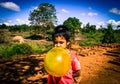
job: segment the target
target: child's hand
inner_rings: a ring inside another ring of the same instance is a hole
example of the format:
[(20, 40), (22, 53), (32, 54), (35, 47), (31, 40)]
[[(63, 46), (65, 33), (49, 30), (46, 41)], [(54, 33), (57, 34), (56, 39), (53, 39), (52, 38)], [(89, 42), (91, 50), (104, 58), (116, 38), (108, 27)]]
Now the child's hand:
[(82, 78), (80, 75), (79, 77), (75, 77), (73, 78), (74, 80), (74, 84), (80, 84), (80, 82)]

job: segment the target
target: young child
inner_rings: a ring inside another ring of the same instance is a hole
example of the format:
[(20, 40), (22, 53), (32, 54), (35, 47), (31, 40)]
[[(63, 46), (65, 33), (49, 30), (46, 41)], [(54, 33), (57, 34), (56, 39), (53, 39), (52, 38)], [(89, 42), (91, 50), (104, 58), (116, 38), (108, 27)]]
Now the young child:
[[(69, 54), (70, 54), (71, 60), (71, 68), (69, 70), (64, 76), (60, 77), (56, 77), (49, 74), (48, 77), (47, 84), (74, 84), (74, 79), (76, 77), (78, 77), (79, 80), (80, 77), (80, 72), (81, 66), (80, 68), (80, 63), (76, 54), (72, 51), (68, 49), (67, 48), (67, 47), (70, 43), (70, 34), (69, 30), (66, 26), (60, 25), (56, 27), (55, 27), (54, 31), (52, 35), (52, 39), (54, 43), (54, 47), (62, 47), (67, 50)], [(80, 81), (78, 80), (79, 81), (75, 81), (76, 83)]]

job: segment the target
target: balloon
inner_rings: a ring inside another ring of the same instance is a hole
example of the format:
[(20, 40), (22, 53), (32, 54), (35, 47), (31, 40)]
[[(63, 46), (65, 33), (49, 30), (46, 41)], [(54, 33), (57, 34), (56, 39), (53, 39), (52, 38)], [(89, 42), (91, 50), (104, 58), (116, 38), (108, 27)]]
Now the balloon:
[(44, 60), (44, 66), (46, 71), (50, 74), (54, 76), (59, 77), (64, 75), (69, 71), (71, 64), (71, 59), (68, 52), (66, 52), (68, 51), (61, 47), (55, 47), (53, 48), (49, 51), (48, 52), (45, 57)]

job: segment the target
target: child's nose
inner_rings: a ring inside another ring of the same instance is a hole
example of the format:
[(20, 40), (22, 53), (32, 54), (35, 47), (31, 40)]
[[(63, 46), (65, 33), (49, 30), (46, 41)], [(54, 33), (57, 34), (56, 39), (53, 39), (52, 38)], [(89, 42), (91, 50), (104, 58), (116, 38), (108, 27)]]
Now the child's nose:
[(57, 47), (60, 47), (60, 43), (57, 43)]

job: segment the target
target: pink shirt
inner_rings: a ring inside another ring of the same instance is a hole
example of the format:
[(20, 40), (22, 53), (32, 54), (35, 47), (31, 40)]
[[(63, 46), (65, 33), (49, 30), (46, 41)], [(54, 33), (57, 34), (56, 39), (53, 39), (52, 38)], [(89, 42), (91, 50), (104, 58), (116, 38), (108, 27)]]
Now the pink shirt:
[(74, 52), (69, 50), (70, 51), (68, 51), (71, 57), (71, 67), (67, 74), (63, 75), (65, 76), (59, 77), (55, 77), (51, 75), (48, 75), (48, 79), (47, 84), (73, 84), (73, 80), (72, 75), (73, 75), (73, 71), (80, 70), (81, 69), (79, 60), (77, 56)]

